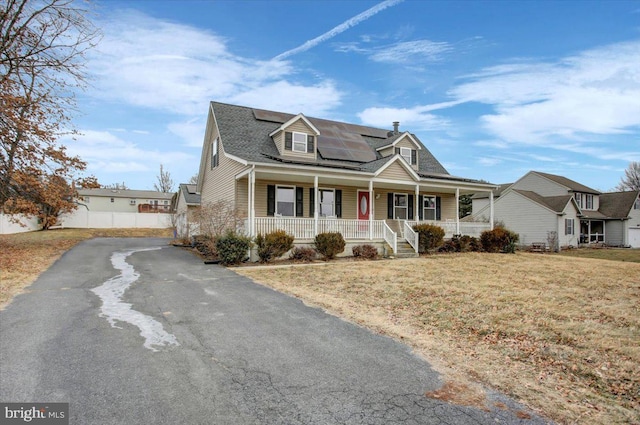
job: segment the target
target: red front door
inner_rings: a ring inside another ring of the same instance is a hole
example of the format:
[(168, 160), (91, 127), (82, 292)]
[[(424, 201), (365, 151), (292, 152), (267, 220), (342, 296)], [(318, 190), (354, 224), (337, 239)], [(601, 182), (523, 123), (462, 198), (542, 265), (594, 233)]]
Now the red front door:
[(359, 191), (357, 196), (358, 202), (358, 220), (369, 220), (370, 195), (369, 192)]

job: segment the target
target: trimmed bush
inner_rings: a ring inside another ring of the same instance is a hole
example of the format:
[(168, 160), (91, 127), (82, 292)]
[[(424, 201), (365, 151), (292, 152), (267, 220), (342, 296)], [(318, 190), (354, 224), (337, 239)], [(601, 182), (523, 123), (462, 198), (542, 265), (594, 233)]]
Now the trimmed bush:
[(502, 227), (497, 227), (492, 230), (482, 232), (480, 239), (484, 251), (492, 253), (496, 253), (500, 252), (505, 253), (515, 253), (516, 244), (520, 237), (515, 233), (508, 230)]
[(314, 248), (307, 247), (294, 247), (289, 256), (289, 259), (295, 261), (307, 262), (311, 262), (315, 259), (317, 254)]
[(315, 238), (314, 243), (316, 251), (320, 254), (325, 261), (330, 260), (336, 257), (336, 255), (343, 252), (346, 244), (342, 235), (338, 232), (319, 233)]
[(255, 239), (255, 243), (257, 246), (257, 252), (261, 263), (265, 263), (275, 258), (279, 258), (288, 251), (293, 248), (294, 237), (288, 234), (283, 230), (277, 230), (265, 235), (259, 234)]
[(370, 260), (377, 259), (379, 254), (377, 249), (375, 246), (368, 244), (360, 245), (352, 247), (352, 252), (354, 257), (360, 259), (365, 259)]
[(422, 224), (413, 226), (413, 230), (419, 234), (419, 253), (425, 253), (431, 250), (435, 249), (443, 244), (445, 232), (441, 227), (435, 225), (427, 224)]
[(215, 244), (219, 259), (221, 260), (221, 264), (226, 265), (231, 265), (238, 264), (243, 261), (246, 257), (251, 244), (250, 238), (236, 233), (237, 232), (229, 231), (223, 236), (217, 238)]

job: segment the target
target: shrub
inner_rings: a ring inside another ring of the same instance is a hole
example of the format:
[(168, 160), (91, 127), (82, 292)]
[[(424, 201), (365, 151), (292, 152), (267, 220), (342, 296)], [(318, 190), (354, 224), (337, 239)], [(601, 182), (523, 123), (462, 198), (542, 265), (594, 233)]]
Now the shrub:
[(356, 258), (372, 260), (373, 259), (377, 259), (379, 254), (377, 249), (375, 246), (368, 244), (361, 245), (355, 246), (352, 249), (353, 256)]
[(413, 226), (413, 230), (419, 234), (419, 253), (425, 253), (434, 249), (443, 244), (444, 236), (445, 234), (444, 229), (438, 226), (429, 224), (422, 224)]
[(325, 261), (335, 258), (337, 254), (342, 253), (346, 246), (343, 236), (338, 232), (319, 233), (315, 238), (314, 243), (316, 251), (322, 256)]
[(288, 234), (283, 230), (276, 230), (276, 231), (269, 233), (264, 236), (260, 233), (255, 239), (255, 243), (257, 246), (257, 253), (260, 259), (260, 262), (264, 263), (276, 258), (280, 257), (290, 250), (293, 246), (294, 237)]
[(216, 247), (216, 242), (214, 238), (210, 236), (202, 235), (196, 235), (198, 236), (193, 236), (192, 240), (191, 245), (207, 259), (217, 259), (218, 255)]
[(509, 253), (515, 253), (515, 248), (519, 238), (517, 234), (502, 227), (498, 227), (491, 230), (482, 232), (480, 240), (484, 251), (494, 253), (498, 252)]
[(438, 252), (445, 253), (449, 253), (460, 252), (461, 250), (460, 244), (458, 238), (452, 238), (452, 239), (444, 242), (437, 250)]
[(295, 261), (310, 262), (314, 260), (317, 254), (315, 249), (308, 247), (294, 247), (289, 256), (289, 259)]
[(218, 238), (216, 240), (215, 246), (222, 265), (229, 265), (238, 264), (241, 262), (247, 257), (247, 253), (250, 247), (251, 243), (249, 238), (232, 231), (228, 231), (225, 235)]

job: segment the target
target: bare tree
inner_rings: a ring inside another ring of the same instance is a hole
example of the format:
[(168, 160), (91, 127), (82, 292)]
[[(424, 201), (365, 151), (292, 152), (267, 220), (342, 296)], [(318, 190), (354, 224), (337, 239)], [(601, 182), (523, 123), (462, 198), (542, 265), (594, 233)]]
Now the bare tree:
[(640, 162), (631, 161), (628, 167), (625, 171), (625, 175), (621, 179), (620, 183), (615, 187), (616, 191), (640, 191)]
[(124, 181), (121, 183), (114, 183), (107, 185), (101, 186), (106, 189), (121, 190), (129, 190), (129, 188)]
[(204, 204), (197, 208), (193, 215), (194, 220), (197, 224), (199, 229), (199, 234), (213, 238), (219, 237), (229, 230), (236, 231), (242, 227), (244, 220), (236, 207), (229, 201), (220, 200), (215, 202)]
[(156, 185), (154, 182), (154, 187), (156, 191), (166, 193), (173, 192), (174, 183), (169, 172), (164, 170), (162, 164), (160, 164), (160, 172), (157, 178), (158, 183)]
[(198, 183), (198, 179), (199, 175), (200, 174), (196, 173), (190, 179), (188, 183), (189, 184), (196, 184)]
[[(78, 157), (69, 156), (65, 147), (58, 143), (58, 138), (65, 133), (73, 133), (69, 113), (75, 109), (74, 91), (84, 86), (84, 55), (98, 40), (98, 32), (87, 17), (89, 10), (78, 7), (78, 2), (73, 0), (3, 0), (0, 4), (0, 209), (6, 212), (33, 215), (42, 210), (41, 200), (55, 192), (68, 198), (66, 190), (48, 190), (53, 186), (62, 187), (61, 179), (67, 183), (77, 179), (76, 174), (85, 170), (87, 164)], [(39, 189), (49, 193), (38, 193)]]

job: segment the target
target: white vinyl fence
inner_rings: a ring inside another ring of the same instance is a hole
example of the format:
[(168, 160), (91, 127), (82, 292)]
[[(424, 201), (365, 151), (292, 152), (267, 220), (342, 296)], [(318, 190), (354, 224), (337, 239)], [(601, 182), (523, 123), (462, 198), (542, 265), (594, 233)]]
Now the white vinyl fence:
[[(0, 213), (0, 234), (10, 234), (26, 232), (38, 230), (40, 229), (37, 218), (29, 218), (19, 215), (7, 215)], [(12, 218), (18, 219), (20, 221), (17, 223), (12, 221)]]
[(68, 215), (61, 216), (59, 226), (67, 228), (167, 228), (171, 227), (171, 214), (157, 213), (139, 213), (117, 212), (101, 212), (81, 210), (79, 209)]

